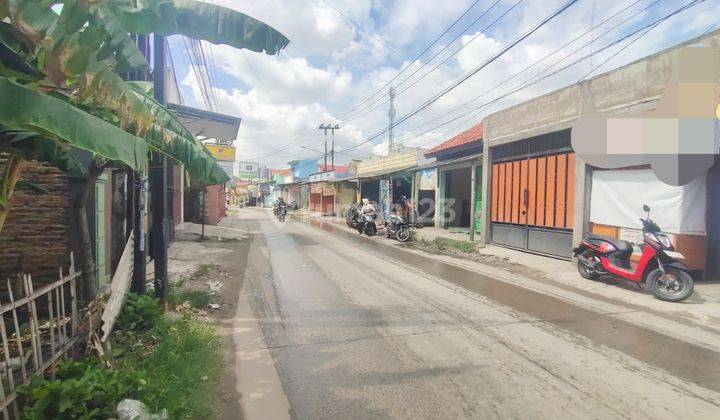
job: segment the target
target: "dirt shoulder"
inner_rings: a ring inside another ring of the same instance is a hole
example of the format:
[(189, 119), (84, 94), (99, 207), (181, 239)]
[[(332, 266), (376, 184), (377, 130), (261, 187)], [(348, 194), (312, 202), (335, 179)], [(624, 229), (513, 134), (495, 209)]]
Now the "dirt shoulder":
[[(190, 311), (202, 317), (206, 317), (216, 323), (218, 334), (222, 340), (226, 357), (225, 363), (226, 367), (235, 367), (235, 345), (233, 341), (233, 323), (236, 313), (239, 294), (243, 286), (244, 272), (248, 253), (251, 243), (250, 235), (235, 235), (235, 231), (212, 227), (213, 235), (200, 242), (200, 235), (194, 232), (195, 228), (178, 231), (176, 239), (169, 251), (169, 273), (171, 283), (176, 285), (172, 292), (179, 296), (177, 303), (179, 312)], [(245, 419), (241, 403), (241, 396), (237, 390), (236, 369), (226, 368), (218, 385), (218, 411), (223, 419)], [(236, 224), (231, 229), (245, 228)]]

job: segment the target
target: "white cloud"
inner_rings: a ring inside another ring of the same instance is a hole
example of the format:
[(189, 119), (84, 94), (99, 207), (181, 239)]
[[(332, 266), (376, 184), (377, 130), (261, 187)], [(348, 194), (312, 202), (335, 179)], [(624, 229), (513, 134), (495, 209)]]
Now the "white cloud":
[[(445, 0), (440, 7), (436, 0), (327, 0), (383, 42), (360, 31), (321, 0), (284, 1), (280, 0), (216, 0), (276, 27), (291, 39), (291, 45), (277, 57), (241, 51), (223, 46), (214, 46), (214, 56), (222, 82), (217, 92), (223, 112), (242, 117), (239, 139), (239, 154), (246, 153), (248, 157), (261, 156), (265, 163), (281, 164), (294, 158), (318, 155), (295, 146), (279, 151), (300, 138), (310, 137), (303, 145), (322, 150), (323, 138), (317, 127), (320, 123), (334, 120), (393, 78), (406, 63), (382, 44), (390, 45), (406, 57), (412, 57), (420, 51), (440, 32), (464, 11), (471, 0)], [(519, 72), (625, 5), (612, 0), (596, 0), (594, 10), (587, 4), (580, 2), (436, 103), (395, 129), (396, 142), (413, 146), (431, 146), (480, 121), (483, 115), (575, 82), (591, 68), (588, 62), (496, 103), (473, 118), (473, 107), (498, 97), (585, 42), (587, 37), (524, 74), (459, 111), (434, 121), (438, 117)], [(498, 51), (525, 30), (533, 26), (566, 0), (550, 0), (546, 2), (524, 2), (489, 32), (483, 33), (429, 77), (424, 77), (407, 91), (402, 91), (435, 65), (438, 60), (429, 64), (403, 85), (397, 86), (403, 76), (392, 82), (400, 93), (395, 103), (398, 117), (404, 115)], [(710, 0), (664, 24), (600, 70), (605, 71), (697, 35), (716, 19), (712, 12), (720, 0)], [(342, 129), (336, 133), (336, 150), (357, 144), (387, 126), (387, 105), (380, 101), (374, 110), (359, 118), (342, 120)], [(448, 52), (468, 43), (478, 30), (516, 2), (507, 0), (449, 48)], [(191, 72), (187, 72), (181, 84), (192, 98), (185, 98), (196, 106), (203, 102)], [(649, 12), (637, 17), (633, 22), (645, 21), (680, 6), (671, 2), (653, 6)], [(624, 26), (593, 44), (595, 50), (630, 29)], [(357, 157), (368, 156), (379, 139), (353, 150), (350, 154)], [(458, 27), (463, 27), (487, 7), (479, 3)], [(649, 4), (652, 0), (643, 0), (623, 17)], [(592, 58), (595, 65), (603, 61), (609, 52)], [(563, 63), (589, 52), (588, 47)], [(456, 117), (461, 117), (442, 127), (435, 126)], [(405, 75), (424, 63), (422, 58)], [(437, 51), (449, 36), (432, 49)]]

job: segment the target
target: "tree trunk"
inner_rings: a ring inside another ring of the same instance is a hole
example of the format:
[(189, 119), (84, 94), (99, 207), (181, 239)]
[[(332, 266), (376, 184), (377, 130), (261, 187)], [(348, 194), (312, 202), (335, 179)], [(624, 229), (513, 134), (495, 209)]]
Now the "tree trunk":
[(19, 178), (26, 160), (17, 154), (11, 153), (8, 157), (0, 181), (0, 232), (2, 232), (3, 226), (10, 208), (10, 202), (15, 189), (16, 184)]
[(94, 160), (88, 169), (88, 173), (74, 204), (74, 213), (80, 236), (79, 261), (82, 272), (82, 293), (83, 301), (87, 303), (94, 298), (97, 293), (98, 287), (96, 268), (93, 253), (92, 238), (91, 240), (87, 211), (87, 203), (95, 187), (98, 178), (103, 172), (106, 164), (97, 164)]

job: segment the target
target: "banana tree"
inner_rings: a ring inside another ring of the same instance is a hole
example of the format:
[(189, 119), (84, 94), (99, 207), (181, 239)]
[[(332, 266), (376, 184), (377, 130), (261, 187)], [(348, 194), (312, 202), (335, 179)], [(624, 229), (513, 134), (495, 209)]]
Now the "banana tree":
[[(123, 80), (120, 74), (132, 70), (148, 69), (148, 63), (128, 33), (168, 35), (178, 34), (274, 55), (288, 44), (288, 39), (272, 28), (248, 16), (230, 9), (197, 1), (177, 0), (0, 0), (0, 96), (19, 100), (0, 104), (0, 152), (9, 152), (0, 186), (0, 231), (25, 160), (36, 159), (52, 162), (73, 154), (67, 152), (73, 148), (86, 150), (96, 157), (88, 171), (84, 190), (75, 206), (81, 234), (81, 267), (86, 275), (85, 283), (96, 284), (84, 203), (104, 165), (120, 164), (140, 171), (146, 163), (149, 150), (165, 154), (183, 163), (192, 176), (212, 184), (225, 182), (227, 177), (204, 147), (179, 121), (172, 113), (136, 86)], [(46, 146), (43, 150), (55, 150), (54, 159), (39, 155), (21, 137)], [(15, 133), (34, 133), (36, 136), (20, 136)]]

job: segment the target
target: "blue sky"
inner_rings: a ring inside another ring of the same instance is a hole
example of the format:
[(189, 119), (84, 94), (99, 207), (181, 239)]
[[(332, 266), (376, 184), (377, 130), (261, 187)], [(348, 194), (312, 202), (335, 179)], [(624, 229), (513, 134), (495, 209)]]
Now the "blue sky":
[[(239, 160), (257, 160), (274, 167), (281, 167), (289, 160), (317, 155), (299, 145), (322, 150), (323, 138), (317, 127), (322, 122), (339, 122), (343, 127), (336, 135), (337, 150), (355, 145), (387, 126), (386, 90), (364, 116), (341, 116), (389, 81), (405, 66), (409, 68), (392, 83), (400, 93), (396, 100), (397, 115), (402, 116), (482, 62), (562, 5), (567, 0), (499, 0), (482, 19), (462, 34), (464, 29), (493, 4), (494, 0), (479, 0), (462, 19), (424, 55), (414, 62), (410, 62), (476, 0), (215, 0), (214, 3), (235, 9), (261, 20), (284, 33), (292, 43), (276, 57), (220, 46), (205, 45), (219, 112), (243, 118), (237, 141)], [(503, 108), (575, 82), (626, 44), (620, 44), (537, 84), (522, 90), (484, 109), (473, 111), (477, 106), (494, 99), (577, 50), (556, 68), (594, 51), (641, 26), (686, 4), (690, 0), (579, 0), (576, 4), (439, 101), (395, 129), (397, 141), (408, 146), (430, 147), (481, 121), (483, 116)], [(706, 1), (666, 21), (617, 55), (592, 74), (598, 74), (720, 27), (720, 0)], [(172, 37), (169, 42), (183, 101), (188, 105), (206, 108), (181, 38)], [(628, 6), (626, 11), (510, 82), (492, 91), (468, 106), (458, 106), (528, 67), (534, 62)], [(382, 151), (383, 137), (337, 157), (341, 161)], [(584, 47), (590, 40), (635, 14), (631, 19)], [(512, 10), (489, 29), (481, 31), (512, 6)], [(445, 47), (445, 51), (429, 63), (428, 58)], [(397, 84), (417, 69), (417, 74), (402, 84)], [(448, 59), (434, 71), (425, 74), (444, 59)], [(458, 120), (436, 128), (454, 117)], [(458, 54), (451, 53), (464, 46)]]

